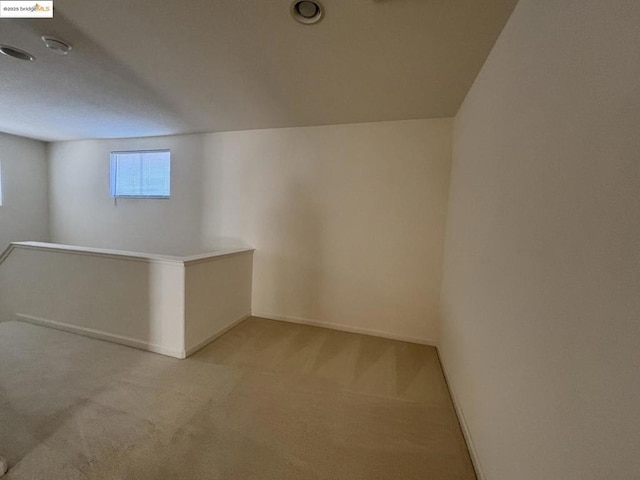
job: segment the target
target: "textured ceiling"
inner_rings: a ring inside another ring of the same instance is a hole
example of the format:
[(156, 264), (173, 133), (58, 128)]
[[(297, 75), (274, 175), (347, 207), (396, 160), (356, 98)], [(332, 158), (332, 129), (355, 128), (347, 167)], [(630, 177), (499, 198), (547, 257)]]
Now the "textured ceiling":
[[(0, 55), (0, 131), (47, 140), (143, 136), (454, 116), (517, 0), (323, 0), (327, 16), (317, 25), (307, 26), (296, 23), (289, 14), (290, 0), (193, 0), (171, 1), (143, 0), (55, 0), (55, 19), (0, 19), (0, 42), (26, 50), (36, 56), (36, 62), (22, 62)], [(47, 50), (39, 39), (42, 34), (54, 34), (73, 44), (73, 50), (66, 58)]]

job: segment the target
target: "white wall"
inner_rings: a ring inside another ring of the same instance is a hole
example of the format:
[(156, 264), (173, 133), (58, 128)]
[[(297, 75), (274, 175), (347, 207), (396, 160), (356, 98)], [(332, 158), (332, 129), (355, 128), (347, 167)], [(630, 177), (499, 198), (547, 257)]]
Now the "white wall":
[(51, 326), (177, 357), (184, 358), (184, 297), (184, 267), (182, 262), (128, 257), (124, 255), (112, 255), (99, 252), (50, 249), (47, 243), (35, 247), (16, 245), (0, 266), (0, 321), (20, 318)]
[(37, 242), (13, 243), (0, 257), (0, 321), (18, 319), (172, 356), (182, 359), (201, 348), (251, 314), (251, 299), (252, 250), (233, 250), (213, 252), (187, 257), (175, 257)]
[(584, 479), (640, 479), (640, 192), (640, 63), (637, 56), (640, 43), (640, 3), (635, 0), (602, 1), (598, 0), (521, 0), (456, 118), (452, 180), (443, 287), (443, 334), (441, 350), (449, 381), (464, 415), (485, 478), (492, 480)]
[(49, 224), (47, 200), (47, 178), (46, 145), (42, 142), (0, 133), (0, 167), (2, 171), (2, 204), (0, 208), (0, 252), (4, 250), (11, 241), (46, 241), (49, 237)]
[(231, 255), (214, 257), (193, 261), (185, 261), (184, 283), (185, 301), (185, 349), (187, 356), (201, 348), (239, 322), (251, 315), (251, 300), (253, 252), (249, 250)]
[(204, 209), (207, 213), (204, 226), (205, 238), (232, 237), (240, 238), (256, 249), (254, 260), (253, 311), (255, 315), (335, 325), (357, 331), (376, 332), (430, 342), (436, 340), (444, 228), (450, 170), (451, 120), (409, 121), (220, 133), (208, 136), (206, 149)]
[[(58, 243), (177, 255), (187, 255), (201, 251), (200, 246), (201, 202), (202, 135), (188, 135), (184, 136), (156, 137), (135, 139), (97, 140), (53, 143), (49, 144), (51, 240)], [(109, 172), (110, 152), (121, 150), (160, 149), (171, 148), (172, 194), (170, 199), (118, 199), (116, 205), (110, 195), (109, 184)]]
[[(254, 260), (253, 313), (321, 323), (431, 342), (436, 340), (444, 228), (450, 169), (452, 122), (445, 119), (266, 130), (142, 139), (69, 142), (50, 145), (52, 242), (174, 254), (202, 246), (221, 245), (220, 237), (235, 239), (256, 248)], [(139, 148), (168, 148), (172, 149), (173, 196), (171, 200), (119, 200), (116, 207), (109, 195), (109, 151)]]

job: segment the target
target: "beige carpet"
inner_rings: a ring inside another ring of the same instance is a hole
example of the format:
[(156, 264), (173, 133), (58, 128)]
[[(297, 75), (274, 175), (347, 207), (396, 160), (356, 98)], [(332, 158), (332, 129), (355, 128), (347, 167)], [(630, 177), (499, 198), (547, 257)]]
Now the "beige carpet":
[(181, 361), (109, 343), (18, 322), (0, 323), (0, 454), (8, 458), (11, 469), (3, 480), (143, 479), (367, 479), (439, 480), (476, 479), (446, 388), (435, 349), (407, 343), (261, 319), (251, 318), (187, 360)]

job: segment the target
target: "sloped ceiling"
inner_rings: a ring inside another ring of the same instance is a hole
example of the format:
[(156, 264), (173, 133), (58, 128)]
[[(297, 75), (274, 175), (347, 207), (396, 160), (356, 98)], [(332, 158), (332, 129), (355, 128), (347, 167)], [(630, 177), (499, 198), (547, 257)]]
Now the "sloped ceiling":
[[(0, 131), (51, 141), (90, 138), (130, 137), (421, 118), (449, 117), (455, 115), (517, 0), (321, 0), (327, 13), (321, 22), (310, 27), (294, 22), (289, 12), (291, 0), (193, 0), (171, 1), (143, 0), (55, 0), (55, 19), (0, 19), (0, 42), (31, 52), (37, 61), (23, 62), (0, 55)], [(59, 36), (74, 46), (69, 56), (60, 56), (46, 49), (39, 37), (44, 34)]]

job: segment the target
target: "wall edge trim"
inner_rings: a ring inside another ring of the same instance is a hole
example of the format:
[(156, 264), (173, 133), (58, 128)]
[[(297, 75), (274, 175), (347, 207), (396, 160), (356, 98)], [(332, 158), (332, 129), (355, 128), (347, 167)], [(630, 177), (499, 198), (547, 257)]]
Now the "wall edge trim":
[(431, 339), (399, 335), (387, 332), (359, 327), (355, 327), (320, 321), (298, 317), (258, 312), (254, 312), (252, 316), (273, 320), (299, 324), (329, 329), (378, 337), (418, 344), (436, 347), (437, 343)]
[(205, 347), (226, 333), (233, 328), (241, 323), (245, 320), (251, 317), (251, 314), (246, 314), (235, 320), (228, 325), (217, 332), (208, 337), (204, 340), (189, 348), (185, 352), (185, 356), (188, 357), (193, 354)]
[(478, 453), (464, 414), (454, 390), (441, 355), (440, 348), (436, 347), (438, 358), (452, 402), (454, 407), (463, 436), (478, 480), (488, 480), (482, 468)]
[(109, 333), (102, 331), (74, 325), (31, 315), (16, 313), (14, 316), (16, 320), (35, 325), (56, 329), (62, 331), (112, 343), (118, 344), (137, 349), (181, 359), (185, 359), (185, 351), (169, 349), (158, 345), (128, 337)]

